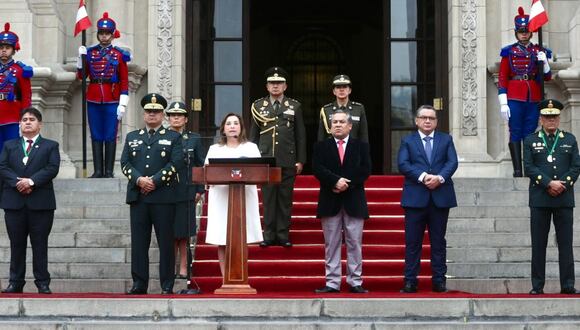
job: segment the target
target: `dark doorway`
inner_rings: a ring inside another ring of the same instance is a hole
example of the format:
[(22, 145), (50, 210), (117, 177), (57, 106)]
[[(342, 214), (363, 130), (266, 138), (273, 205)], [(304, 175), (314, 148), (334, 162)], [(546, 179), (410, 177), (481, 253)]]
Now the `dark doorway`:
[[(270, 66), (283, 66), (290, 74), (286, 95), (301, 102), (304, 114), (308, 139), (308, 159), (311, 159), (311, 146), (315, 141), (318, 127), (319, 113), (322, 106), (334, 100), (332, 92), (331, 79), (337, 74), (343, 73), (349, 75), (353, 83), (353, 90), (350, 99), (365, 104), (369, 126), (369, 131), (374, 173), (382, 173), (383, 165), (383, 76), (383, 3), (379, 1), (359, 1), (353, 6), (353, 1), (341, 0), (306, 0), (284, 1), (254, 0), (247, 2), (249, 6), (249, 39), (250, 43), (249, 60), (249, 93), (252, 101), (266, 95), (265, 82), (262, 73)], [(308, 163), (306, 170), (310, 173)]]

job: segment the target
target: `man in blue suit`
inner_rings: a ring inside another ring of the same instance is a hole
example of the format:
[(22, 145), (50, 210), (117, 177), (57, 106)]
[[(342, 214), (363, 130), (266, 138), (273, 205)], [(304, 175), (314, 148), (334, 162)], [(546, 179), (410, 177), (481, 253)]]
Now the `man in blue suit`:
[(418, 131), (406, 136), (402, 139), (398, 155), (398, 164), (399, 170), (405, 177), (401, 204), (405, 211), (405, 239), (406, 243), (405, 262), (405, 282), (401, 293), (416, 293), (417, 289), (423, 238), (426, 227), (428, 227), (431, 248), (432, 288), (433, 292), (446, 292), (446, 242), (445, 238), (449, 209), (457, 205), (455, 193), (451, 177), (458, 167), (457, 155), (451, 136), (435, 130), (437, 126), (437, 115), (433, 107), (428, 105), (421, 105), (417, 111), (415, 121)]

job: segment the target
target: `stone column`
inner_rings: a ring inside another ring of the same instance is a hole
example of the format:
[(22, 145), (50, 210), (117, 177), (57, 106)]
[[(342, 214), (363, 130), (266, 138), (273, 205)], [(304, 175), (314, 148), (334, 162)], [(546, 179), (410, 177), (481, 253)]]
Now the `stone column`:
[(497, 164), (489, 155), (487, 151), (487, 115), (485, 111), (486, 107), (486, 28), (485, 1), (475, 0), (464, 0), (460, 1), (450, 1), (450, 39), (451, 43), (449, 49), (451, 61), (450, 66), (450, 110), (451, 130), (457, 150), (460, 164), (456, 176), (497, 176)]

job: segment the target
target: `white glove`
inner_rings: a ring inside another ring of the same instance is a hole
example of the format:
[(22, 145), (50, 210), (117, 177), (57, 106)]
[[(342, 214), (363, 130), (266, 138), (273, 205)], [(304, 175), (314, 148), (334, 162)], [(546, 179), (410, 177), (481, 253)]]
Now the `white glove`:
[(548, 73), (550, 70), (550, 68), (546, 54), (542, 51), (539, 51), (537, 54), (537, 58), (538, 60), (543, 62), (543, 71), (544, 73)]
[(510, 115), (510, 109), (507, 103), (507, 94), (503, 93), (502, 94), (498, 94), (498, 97), (500, 105), (500, 114), (502, 118), (506, 121), (509, 121)]
[(122, 94), (120, 95), (119, 104), (117, 108), (117, 116), (118, 120), (121, 120), (123, 116), (126, 111), (126, 108), (128, 104), (129, 98), (129, 96), (124, 94)]
[(87, 55), (87, 50), (85, 46), (79, 46), (78, 51), (79, 57), (81, 57), (83, 55)]
[(83, 65), (83, 62), (81, 57), (79, 56), (77, 59), (76, 65), (77, 69), (81, 70)]

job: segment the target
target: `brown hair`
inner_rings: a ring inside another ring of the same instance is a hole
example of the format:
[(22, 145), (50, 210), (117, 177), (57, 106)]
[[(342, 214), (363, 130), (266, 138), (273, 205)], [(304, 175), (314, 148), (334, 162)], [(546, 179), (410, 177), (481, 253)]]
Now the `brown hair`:
[(220, 136), (220, 138), (218, 142), (220, 145), (224, 145), (227, 143), (227, 139), (224, 130), (227, 118), (231, 116), (234, 116), (238, 118), (240, 125), (240, 133), (238, 137), (238, 140), (240, 144), (245, 142), (247, 141), (246, 132), (245, 126), (242, 118), (239, 114), (233, 113), (228, 113), (228, 114), (224, 116), (223, 120), (221, 122), (219, 130)]

